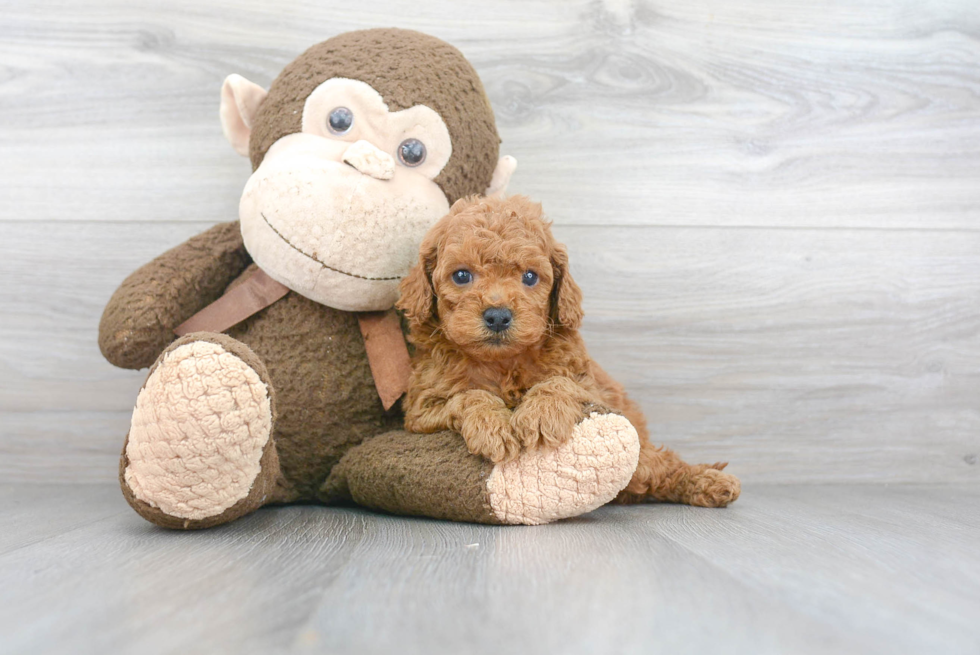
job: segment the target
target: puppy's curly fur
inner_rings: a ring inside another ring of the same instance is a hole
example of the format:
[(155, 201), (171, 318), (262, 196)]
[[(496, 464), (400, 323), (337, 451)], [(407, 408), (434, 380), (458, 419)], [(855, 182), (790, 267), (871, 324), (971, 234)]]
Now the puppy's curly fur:
[(422, 243), (419, 262), (401, 284), (398, 306), (405, 313), (416, 350), (409, 390), (404, 402), (406, 429), (424, 434), (450, 428), (461, 433), (470, 451), (496, 462), (511, 460), (524, 448), (555, 447), (570, 436), (575, 425), (595, 406), (611, 408), (627, 417), (640, 435), (641, 447), (638, 468), (617, 502), (636, 502), (647, 497), (704, 506), (724, 506), (739, 497), (739, 479), (722, 472), (725, 463), (690, 466), (667, 448), (650, 445), (644, 415), (619, 384), (590, 359), (578, 330), (583, 316), (581, 291), (569, 274), (567, 249), (555, 240), (538, 204), (521, 195), (508, 198), (462, 198), (431, 230)]

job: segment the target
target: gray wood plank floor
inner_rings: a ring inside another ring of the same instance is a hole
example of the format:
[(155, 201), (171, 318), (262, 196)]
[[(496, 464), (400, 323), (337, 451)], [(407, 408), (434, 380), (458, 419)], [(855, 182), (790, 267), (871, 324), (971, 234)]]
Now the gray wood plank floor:
[(0, 488), (0, 653), (402, 653), (890, 653), (978, 653), (980, 642), (980, 490), (972, 486), (906, 485), (747, 486), (740, 502), (723, 511), (666, 505), (606, 507), (580, 518), (547, 526), (499, 528), (385, 516), (354, 508), (295, 507), (266, 509), (221, 529), (194, 533), (169, 532), (147, 524), (128, 509), (114, 485), (7, 486)]

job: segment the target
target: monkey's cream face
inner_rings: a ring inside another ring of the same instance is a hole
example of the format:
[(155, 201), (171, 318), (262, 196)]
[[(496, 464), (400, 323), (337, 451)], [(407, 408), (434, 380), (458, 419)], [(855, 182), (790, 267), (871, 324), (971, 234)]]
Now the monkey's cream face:
[(436, 112), (422, 105), (391, 113), (380, 95), (366, 83), (336, 77), (323, 83), (308, 97), (303, 112), (301, 132), (285, 136), (272, 145), (246, 185), (240, 203), (241, 226), (247, 251), (265, 272), (289, 288), (317, 302), (351, 312), (389, 309), (397, 299), (398, 285), (416, 259), (421, 240), (429, 228), (450, 209), (442, 189), (433, 181), (451, 157), (452, 145), (447, 127)]

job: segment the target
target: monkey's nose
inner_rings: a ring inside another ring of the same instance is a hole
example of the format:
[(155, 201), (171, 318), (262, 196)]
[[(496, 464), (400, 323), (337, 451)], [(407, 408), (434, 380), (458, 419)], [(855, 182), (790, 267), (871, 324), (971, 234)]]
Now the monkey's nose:
[(390, 180), (394, 174), (395, 163), (392, 156), (382, 151), (366, 140), (358, 140), (349, 146), (344, 153), (342, 161), (350, 165), (363, 174), (382, 180)]
[(484, 322), (487, 328), (496, 333), (506, 331), (511, 326), (512, 320), (512, 313), (510, 309), (495, 307), (486, 310), (483, 314)]

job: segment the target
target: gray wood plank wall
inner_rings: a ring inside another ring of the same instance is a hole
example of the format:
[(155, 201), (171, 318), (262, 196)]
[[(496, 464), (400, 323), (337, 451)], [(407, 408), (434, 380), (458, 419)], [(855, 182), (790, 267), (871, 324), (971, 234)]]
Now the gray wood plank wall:
[(665, 1), (323, 2), (200, 2), (5, 0), (0, 18), (0, 479), (16, 481), (109, 481), (143, 373), (115, 370), (99, 356), (95, 332), (102, 307), (122, 277), (149, 258), (218, 221), (233, 220), (249, 167), (223, 140), (216, 112), (222, 78), (234, 71), (264, 85), (305, 47), (344, 30), (391, 25), (428, 31), (459, 46), (478, 69), (491, 95), (505, 151), (520, 161), (511, 189), (541, 200), (570, 248), (574, 273), (586, 292), (586, 334), (592, 353), (632, 391), (649, 415), (653, 433), (692, 460), (731, 460), (731, 470), (748, 480), (766, 482), (975, 482), (980, 480), (980, 12), (976, 0), (811, 2), (797, 0)]

